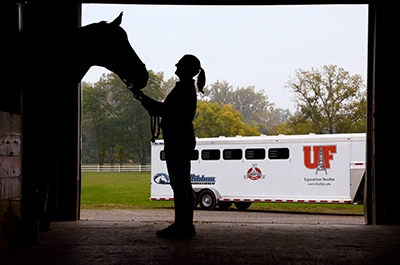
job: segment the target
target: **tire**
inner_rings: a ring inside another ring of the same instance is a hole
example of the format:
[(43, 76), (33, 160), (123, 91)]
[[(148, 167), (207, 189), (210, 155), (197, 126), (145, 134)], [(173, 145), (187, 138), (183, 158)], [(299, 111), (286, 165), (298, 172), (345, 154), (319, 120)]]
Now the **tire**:
[(234, 202), (234, 204), (239, 210), (244, 211), (248, 209), (250, 207), (251, 203), (252, 202)]
[(221, 210), (225, 210), (229, 209), (229, 208), (232, 204), (232, 202), (228, 201), (220, 201), (218, 202), (218, 206)]
[(216, 205), (216, 199), (214, 193), (210, 190), (202, 190), (198, 198), (199, 199), (199, 203), (202, 209), (207, 210), (211, 210), (215, 209)]

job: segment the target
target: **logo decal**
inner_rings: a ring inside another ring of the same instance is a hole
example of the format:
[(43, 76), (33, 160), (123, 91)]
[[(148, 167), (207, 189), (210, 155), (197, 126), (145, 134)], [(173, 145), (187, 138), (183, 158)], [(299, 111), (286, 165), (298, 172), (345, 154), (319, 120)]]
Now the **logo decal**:
[(210, 177), (202, 175), (203, 176), (192, 174), (190, 176), (191, 182), (194, 186), (195, 184), (200, 185), (198, 184), (206, 185), (215, 185), (216, 181), (216, 177)]
[(261, 171), (257, 166), (257, 164), (252, 164), (252, 167), (246, 172), (248, 173), (244, 175), (244, 179), (249, 179), (253, 180), (264, 179), (265, 177), (266, 176), (261, 174), (263, 173)]
[(312, 149), (312, 153), (311, 150), (311, 146), (305, 146), (303, 147), (304, 155), (304, 162), (305, 166), (309, 169), (316, 169), (316, 173), (317, 175), (319, 171), (325, 171), (325, 174), (327, 174), (327, 169), (330, 169), (330, 160), (334, 160), (333, 156), (336, 152), (336, 145), (328, 146), (324, 146), (320, 145), (322, 146), (313, 146)]
[[(216, 177), (210, 177), (203, 175), (198, 175), (192, 174), (190, 175), (191, 183), (195, 185), (195, 184), (200, 185), (200, 184), (205, 185), (215, 185), (216, 181)], [(164, 185), (168, 185), (170, 184), (170, 180), (168, 175), (164, 173), (157, 173), (153, 178), (154, 182), (157, 184)]]
[(155, 183), (163, 185), (170, 184), (170, 181), (168, 175), (164, 173), (157, 173), (153, 178), (153, 179)]

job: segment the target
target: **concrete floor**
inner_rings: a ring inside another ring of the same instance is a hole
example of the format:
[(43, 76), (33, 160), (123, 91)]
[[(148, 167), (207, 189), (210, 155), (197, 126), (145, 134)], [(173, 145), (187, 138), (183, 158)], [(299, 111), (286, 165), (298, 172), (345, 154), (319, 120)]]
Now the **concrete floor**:
[[(86, 212), (81, 215), (93, 216), (86, 221), (52, 223), (52, 231), (40, 233), (40, 242), (37, 246), (26, 247), (0, 252), (0, 264), (400, 264), (400, 226), (367, 226), (360, 224), (346, 224), (362, 221), (362, 217), (353, 217), (314, 215), (301, 215), (291, 214), (289, 219), (286, 214), (256, 213), (229, 213), (197, 211), (195, 215), (197, 235), (192, 238), (181, 240), (162, 239), (155, 236), (156, 231), (165, 227), (170, 223), (173, 210), (160, 210), (153, 212), (136, 210), (131, 212), (132, 220), (107, 220), (115, 217), (115, 212), (100, 212), (97, 219), (93, 213)], [(215, 218), (208, 221), (202, 220), (209, 213)], [(293, 218), (303, 220), (296, 224), (292, 222)], [(226, 216), (218, 218), (219, 214)], [(275, 221), (269, 222), (272, 217)], [(159, 219), (164, 217), (166, 221)], [(309, 219), (308, 223), (304, 218)]]

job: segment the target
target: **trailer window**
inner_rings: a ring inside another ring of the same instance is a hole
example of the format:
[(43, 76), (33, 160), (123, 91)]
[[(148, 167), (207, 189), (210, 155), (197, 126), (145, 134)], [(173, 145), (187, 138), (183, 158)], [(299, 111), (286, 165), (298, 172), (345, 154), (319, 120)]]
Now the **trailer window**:
[(223, 159), (226, 160), (241, 160), (242, 158), (242, 150), (240, 149), (227, 149), (223, 150)]
[(218, 149), (205, 149), (204, 151), (203, 149), (201, 154), (202, 160), (219, 160), (220, 158), (220, 150)]
[(245, 154), (245, 158), (249, 160), (261, 160), (265, 159), (265, 155), (266, 155), (265, 149), (246, 149)]
[(163, 149), (160, 153), (160, 159), (161, 161), (165, 161), (166, 159), (165, 151)]
[[(199, 151), (197, 150), (193, 150), (192, 154), (191, 155), (191, 160), (198, 160), (199, 158)], [(163, 149), (160, 153), (160, 159), (161, 161), (165, 161), (166, 159), (165, 151)]]
[(288, 159), (289, 157), (289, 149), (287, 148), (270, 148), (268, 151), (268, 158), (272, 160), (281, 159)]

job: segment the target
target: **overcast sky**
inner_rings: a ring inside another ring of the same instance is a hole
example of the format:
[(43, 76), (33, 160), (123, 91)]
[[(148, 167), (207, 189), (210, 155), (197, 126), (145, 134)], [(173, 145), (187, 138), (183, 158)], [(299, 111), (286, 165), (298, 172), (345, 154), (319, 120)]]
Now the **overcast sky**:
[[(325, 64), (335, 64), (354, 74), (361, 74), (366, 82), (367, 60), (367, 27), (368, 9), (366, 5), (305, 6), (172, 6), (142, 5), (100, 5), (84, 4), (82, 15), (82, 26), (103, 20), (112, 21), (122, 10), (124, 13), (121, 26), (126, 30), (131, 44), (147, 68), (158, 72), (163, 70), (165, 79), (174, 76), (175, 64), (184, 54), (189, 53), (197, 56), (206, 72), (207, 84), (213, 83), (217, 80), (225, 80), (235, 87), (254, 85), (257, 90), (264, 89), (271, 102), (275, 102), (277, 107), (295, 110), (291, 92), (284, 86), (289, 77), (294, 75), (294, 71), (299, 68), (307, 69), (319, 67)], [(106, 68), (92, 67), (83, 80), (90, 82), (97, 82), (102, 73), (107, 73)]]

